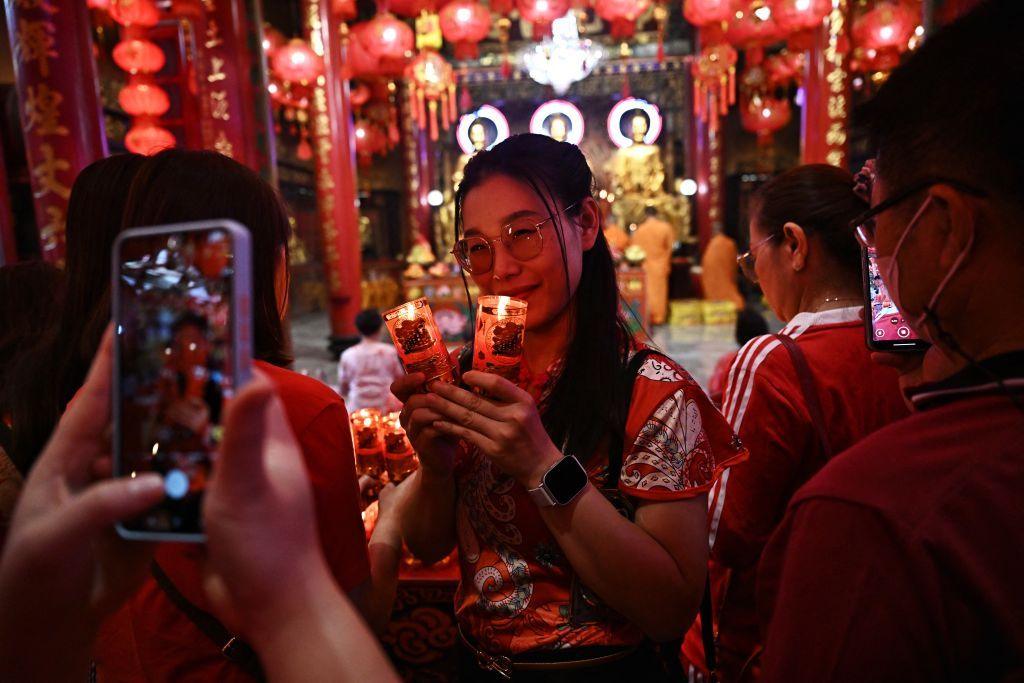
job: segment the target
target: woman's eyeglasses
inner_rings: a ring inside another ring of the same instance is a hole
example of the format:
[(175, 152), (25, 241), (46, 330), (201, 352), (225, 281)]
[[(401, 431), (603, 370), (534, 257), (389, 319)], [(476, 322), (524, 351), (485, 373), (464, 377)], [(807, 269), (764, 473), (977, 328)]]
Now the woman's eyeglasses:
[[(476, 275), (487, 274), (494, 266), (494, 243), (500, 241), (514, 258), (520, 261), (527, 261), (537, 257), (543, 251), (543, 239), (542, 228), (554, 219), (554, 215), (538, 222), (526, 218), (516, 219), (503, 227), (497, 239), (489, 239), (482, 236), (470, 236), (458, 240), (451, 252), (466, 272)], [(579, 201), (562, 210), (555, 215), (568, 212), (577, 206)]]
[(938, 177), (930, 177), (912, 185), (903, 191), (896, 194), (861, 214), (849, 223), (861, 245), (870, 249), (875, 247), (876, 229), (876, 219), (881, 213), (894, 207), (921, 191), (938, 184), (948, 185), (967, 194), (980, 197), (984, 197), (988, 194), (982, 190), (953, 179)]
[(751, 246), (749, 250), (737, 257), (737, 262), (744, 276), (753, 283), (758, 283), (758, 277), (755, 270), (756, 258), (756, 252), (759, 248), (778, 236), (777, 234), (772, 234)]

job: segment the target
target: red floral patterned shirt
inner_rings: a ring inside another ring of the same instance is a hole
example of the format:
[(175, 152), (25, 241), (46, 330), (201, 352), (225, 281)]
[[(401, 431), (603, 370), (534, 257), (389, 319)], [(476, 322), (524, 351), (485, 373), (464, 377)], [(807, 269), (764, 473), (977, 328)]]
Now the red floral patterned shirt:
[[(634, 644), (643, 639), (640, 631), (604, 604), (580, 582), (525, 489), (492, 465), (489, 459), (466, 446), (456, 465), (458, 543), (462, 577), (455, 602), (458, 621), (463, 632), (480, 647), (494, 654), (514, 654), (534, 650)], [(634, 500), (667, 501), (688, 498), (706, 492), (725, 468), (747, 457), (745, 448), (699, 386), (680, 366), (661, 356), (647, 358), (637, 376), (626, 426), (626, 441), (618, 489)], [(552, 386), (556, 368), (524, 380), (519, 383), (542, 406)], [(606, 456), (596, 453), (583, 461), (594, 485), (601, 489), (607, 474)]]

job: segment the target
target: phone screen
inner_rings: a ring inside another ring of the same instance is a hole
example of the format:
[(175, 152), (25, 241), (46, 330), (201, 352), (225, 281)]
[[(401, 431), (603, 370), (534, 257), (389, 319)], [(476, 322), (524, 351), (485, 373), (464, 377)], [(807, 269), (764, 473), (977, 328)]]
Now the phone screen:
[(868, 328), (869, 347), (877, 349), (894, 350), (905, 350), (921, 348), (927, 344), (915, 334), (893, 302), (882, 279), (877, 265), (875, 249), (866, 249), (865, 254), (865, 280), (868, 310), (870, 317)]
[(166, 495), (159, 505), (121, 526), (128, 531), (189, 536), (202, 535), (201, 500), (221, 437), (224, 405), (237, 386), (233, 315), (235, 261), (234, 236), (230, 230), (212, 229), (135, 235), (120, 240), (116, 257), (118, 356), (118, 420), (115, 476), (134, 476), (145, 471), (163, 474)]

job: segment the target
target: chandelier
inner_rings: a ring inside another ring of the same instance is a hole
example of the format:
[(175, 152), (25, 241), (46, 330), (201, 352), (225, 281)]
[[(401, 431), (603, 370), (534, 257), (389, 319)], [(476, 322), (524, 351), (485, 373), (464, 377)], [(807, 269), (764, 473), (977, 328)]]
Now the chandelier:
[(580, 39), (574, 11), (569, 11), (566, 15), (552, 22), (552, 38), (547, 38), (540, 43), (523, 51), (522, 59), (531, 78), (538, 83), (551, 86), (558, 95), (563, 95), (573, 83), (583, 79), (590, 74), (602, 56), (603, 50), (588, 39)]

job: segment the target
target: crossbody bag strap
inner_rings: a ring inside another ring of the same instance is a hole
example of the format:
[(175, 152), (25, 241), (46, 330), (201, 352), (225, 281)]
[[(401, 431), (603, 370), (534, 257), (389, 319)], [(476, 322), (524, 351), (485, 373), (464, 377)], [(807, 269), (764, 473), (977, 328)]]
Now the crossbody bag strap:
[(820, 395), (814, 382), (813, 377), (805, 355), (793, 338), (783, 334), (775, 335), (787, 351), (794, 367), (805, 401), (812, 424), (817, 436), (826, 460), (832, 457), (833, 451), (829, 442)]
[(156, 561), (152, 561), (150, 565), (151, 574), (160, 588), (174, 605), (210, 640), (219, 648), (223, 656), (259, 681), (266, 681), (265, 676), (256, 653), (248, 644), (230, 632), (217, 618), (190, 602), (178, 589)]

